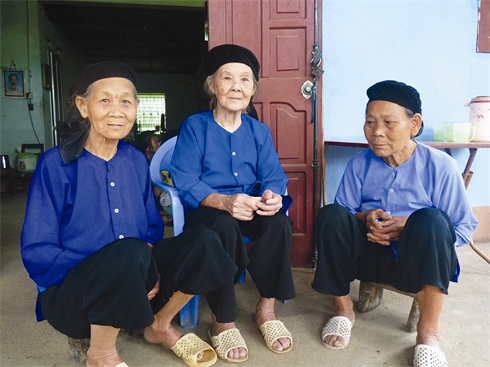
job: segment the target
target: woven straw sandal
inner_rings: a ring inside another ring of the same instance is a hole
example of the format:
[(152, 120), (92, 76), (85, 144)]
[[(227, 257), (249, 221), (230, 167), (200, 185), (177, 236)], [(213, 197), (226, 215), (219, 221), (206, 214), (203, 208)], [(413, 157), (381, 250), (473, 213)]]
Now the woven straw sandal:
[[(217, 360), (216, 354), (213, 348), (193, 333), (189, 333), (180, 338), (174, 346), (170, 348), (173, 352), (185, 362), (188, 366), (195, 367), (207, 367), (213, 365)], [(197, 355), (202, 352), (203, 356), (200, 362), (197, 361)]]
[[(323, 345), (328, 348), (334, 350), (341, 350), (347, 347), (350, 341), (351, 334), (351, 330), (354, 323), (350, 321), (347, 317), (339, 316), (335, 316), (330, 319), (325, 326), (322, 331), (321, 337)], [(325, 338), (330, 335), (341, 336), (344, 339), (345, 343), (344, 345), (339, 347), (333, 346), (327, 343)]]
[[(220, 333), (216, 336), (211, 336), (211, 330), (208, 330), (209, 338), (210, 336), (211, 343), (217, 354), (220, 358), (228, 362), (236, 363), (248, 361), (248, 349), (244, 340), (237, 328), (231, 328)], [(242, 359), (234, 359), (228, 357), (228, 352), (233, 349), (241, 347), (247, 351), (247, 356)]]
[[(281, 321), (277, 320), (265, 321), (261, 326), (257, 326), (260, 330), (262, 334), (266, 344), (269, 349), (274, 352), (279, 354), (288, 352), (292, 349), (293, 343), (292, 335)], [(290, 339), (291, 344), (289, 348), (280, 351), (273, 348), (273, 342), (281, 338), (286, 338)]]
[(438, 349), (434, 347), (424, 344), (420, 344), (415, 347), (414, 361), (413, 362), (414, 367), (448, 367), (448, 363), (444, 353)]

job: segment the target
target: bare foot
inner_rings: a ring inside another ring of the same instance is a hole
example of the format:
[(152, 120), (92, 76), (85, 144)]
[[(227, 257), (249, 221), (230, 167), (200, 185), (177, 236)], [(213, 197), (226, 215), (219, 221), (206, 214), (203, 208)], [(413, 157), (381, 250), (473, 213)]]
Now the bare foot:
[(115, 347), (110, 351), (95, 351), (91, 347), (87, 352), (87, 356), (88, 358), (86, 364), (87, 367), (100, 367), (115, 366), (120, 363), (123, 362), (117, 351)]
[(426, 330), (422, 330), (419, 326), (416, 339), (416, 343), (417, 345), (422, 344), (431, 346), (436, 348), (440, 351), (439, 338), (439, 332), (433, 332)]
[[(222, 332), (236, 327), (235, 322), (229, 323), (220, 323), (216, 322), (216, 318), (214, 314), (211, 315), (212, 318), (211, 333), (212, 336), (217, 336)], [(228, 353), (228, 358), (238, 360), (247, 358), (247, 349), (241, 347), (231, 349)]]
[[(334, 297), (334, 312), (335, 316), (340, 316), (347, 317), (353, 323), (355, 319), (355, 313), (353, 309), (353, 303), (349, 295), (345, 295), (347, 296)], [(345, 345), (345, 341), (342, 337), (334, 335), (329, 335), (323, 340), (328, 344), (334, 347), (341, 347)]]
[[(275, 299), (273, 298), (263, 298), (261, 297), (258, 302), (256, 308), (255, 321), (257, 325), (261, 325), (268, 321), (276, 320), (274, 309)], [(291, 348), (291, 340), (288, 338), (280, 338), (273, 342), (272, 347), (275, 350), (279, 352)]]
[[(172, 348), (183, 335), (176, 330), (171, 324), (166, 324), (160, 323), (159, 325), (156, 320), (153, 324), (146, 328), (145, 328), (143, 333), (144, 339), (150, 343), (163, 344), (168, 347)], [(197, 362), (201, 362), (205, 356), (205, 352), (200, 352), (197, 356)]]
[(144, 339), (150, 343), (155, 343), (164, 344), (169, 347), (173, 347), (182, 336), (171, 324), (159, 325), (155, 322), (153, 324), (145, 328), (143, 333)]

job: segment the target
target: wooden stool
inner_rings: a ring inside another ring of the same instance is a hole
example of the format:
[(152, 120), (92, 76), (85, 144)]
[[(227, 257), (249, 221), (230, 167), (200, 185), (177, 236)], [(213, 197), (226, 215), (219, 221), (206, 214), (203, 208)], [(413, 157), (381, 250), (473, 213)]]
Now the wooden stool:
[(90, 338), (84, 339), (75, 339), (68, 337), (68, 341), (70, 353), (74, 360), (79, 363), (85, 365), (87, 360), (87, 352), (90, 346)]
[(389, 285), (371, 282), (365, 282), (361, 281), (359, 291), (359, 301), (357, 307), (358, 311), (362, 313), (371, 311), (381, 304), (383, 293), (383, 289), (385, 289), (412, 297), (413, 301), (411, 309), (408, 318), (406, 329), (408, 332), (412, 333), (416, 331), (418, 321), (420, 316), (419, 305), (415, 294), (401, 291)]

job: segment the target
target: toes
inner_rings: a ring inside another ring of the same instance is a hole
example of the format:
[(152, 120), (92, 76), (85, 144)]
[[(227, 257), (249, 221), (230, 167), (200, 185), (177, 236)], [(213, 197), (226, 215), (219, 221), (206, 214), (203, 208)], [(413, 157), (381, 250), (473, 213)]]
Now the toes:
[(234, 348), (228, 352), (228, 358), (233, 359), (242, 359), (246, 358), (247, 354), (246, 350), (243, 348)]
[(204, 356), (204, 352), (199, 352), (196, 357), (198, 363), (202, 362)]
[(345, 343), (344, 339), (342, 337), (334, 335), (330, 335), (325, 338), (326, 343), (332, 346), (337, 347), (342, 347)]
[(280, 338), (275, 341), (274, 341), (272, 346), (274, 350), (279, 351), (287, 350), (291, 346), (291, 342), (289, 338)]

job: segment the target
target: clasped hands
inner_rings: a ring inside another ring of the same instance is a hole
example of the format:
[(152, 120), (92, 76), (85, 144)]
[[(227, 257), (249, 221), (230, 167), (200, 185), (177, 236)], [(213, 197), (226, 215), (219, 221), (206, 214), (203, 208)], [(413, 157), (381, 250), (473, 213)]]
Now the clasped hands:
[(381, 209), (373, 209), (357, 213), (356, 216), (365, 223), (368, 231), (367, 236), (368, 241), (378, 243), (385, 246), (389, 246), (392, 241), (398, 241), (408, 218), (406, 217), (393, 217)]
[(266, 190), (261, 197), (254, 197), (243, 194), (236, 194), (228, 197), (227, 210), (235, 219), (246, 221), (252, 220), (255, 214), (263, 216), (274, 216), (282, 207), (282, 196), (275, 193), (269, 190)]

